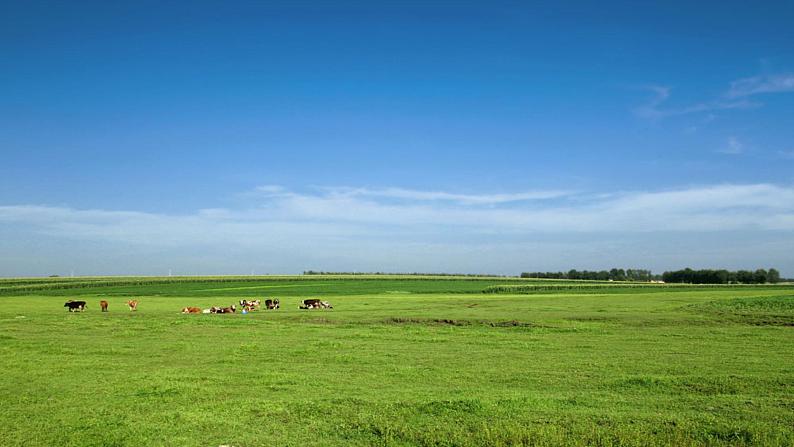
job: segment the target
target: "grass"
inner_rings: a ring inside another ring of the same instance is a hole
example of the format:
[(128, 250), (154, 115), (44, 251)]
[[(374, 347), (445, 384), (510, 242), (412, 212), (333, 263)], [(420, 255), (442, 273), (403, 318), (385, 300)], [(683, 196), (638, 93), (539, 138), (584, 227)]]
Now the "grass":
[(11, 279), (0, 280), (0, 296), (11, 296), (41, 294), (67, 296), (76, 293), (90, 293), (123, 296), (128, 295), (197, 296), (261, 296), (265, 294), (275, 294), (283, 296), (299, 296), (311, 293), (320, 296), (354, 295), (380, 293), (480, 293), (483, 289), (493, 285), (519, 283), (546, 284), (553, 280), (498, 279), (486, 277), (440, 277), (370, 276), (312, 276), (199, 277), (137, 277), (57, 278)]
[(693, 309), (710, 313), (717, 317), (732, 321), (738, 321), (750, 324), (767, 325), (794, 326), (794, 296), (790, 295), (766, 296), (721, 300), (693, 305)]
[[(154, 284), (110, 284), (69, 289), (41, 289), (38, 293), (0, 297), (0, 409), (0, 445), (7, 446), (180, 446), (357, 445), (361, 446), (590, 445), (794, 445), (794, 328), (790, 324), (794, 299), (793, 287), (567, 290), (528, 294), (481, 294), (485, 286), (515, 283), (493, 278), (480, 280), (379, 278), (373, 279), (315, 277), (309, 279), (164, 281)], [(180, 315), (181, 306), (228, 305), (243, 296), (278, 296), (283, 309), (232, 315)], [(301, 311), (297, 307), (301, 298), (323, 296), (335, 305), (332, 311)], [(66, 297), (88, 301), (86, 313), (69, 313), (62, 306)], [(138, 312), (129, 312), (122, 303), (131, 295), (142, 301)], [(110, 313), (99, 313), (99, 299), (110, 301)]]

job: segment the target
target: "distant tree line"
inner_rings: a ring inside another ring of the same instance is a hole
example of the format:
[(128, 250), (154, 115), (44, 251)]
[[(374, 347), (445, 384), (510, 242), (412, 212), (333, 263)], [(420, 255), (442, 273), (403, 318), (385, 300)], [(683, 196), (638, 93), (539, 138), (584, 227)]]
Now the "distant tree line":
[(777, 269), (771, 268), (768, 270), (762, 269), (758, 269), (754, 271), (743, 270), (735, 271), (730, 271), (722, 269), (716, 270), (711, 269), (697, 270), (688, 268), (681, 270), (664, 272), (661, 277), (665, 282), (672, 283), (713, 284), (729, 284), (733, 283), (748, 284), (752, 284), (777, 283), (781, 281), (780, 274)]
[(450, 276), (473, 277), (492, 277), (496, 278), (509, 277), (513, 277), (515, 276), (488, 274), (474, 274), (452, 273), (433, 273), (407, 272), (400, 273), (378, 272), (340, 272), (307, 270), (303, 272), (303, 275), (373, 275), (408, 276)]
[[(610, 281), (629, 281), (646, 282), (656, 280), (662, 280), (667, 283), (714, 284), (758, 284), (783, 282), (791, 280), (781, 279), (779, 271), (773, 268), (766, 269), (730, 271), (723, 269), (710, 269), (694, 270), (690, 268), (674, 271), (667, 271), (660, 275), (654, 274), (649, 269), (633, 269), (613, 268), (609, 270), (593, 271), (572, 269), (567, 272), (524, 272), (520, 274), (521, 278)], [(371, 272), (342, 272), (306, 270), (303, 275), (385, 275), (408, 276), (444, 276), (510, 278), (515, 276), (488, 274), (432, 273), (409, 272), (405, 273)]]
[(567, 272), (525, 272), (520, 275), (523, 278), (558, 279), (580, 280), (625, 281), (648, 281), (660, 278), (658, 275), (654, 276), (649, 269), (634, 269), (612, 268), (611, 270), (591, 271), (586, 270), (580, 271), (572, 269)]

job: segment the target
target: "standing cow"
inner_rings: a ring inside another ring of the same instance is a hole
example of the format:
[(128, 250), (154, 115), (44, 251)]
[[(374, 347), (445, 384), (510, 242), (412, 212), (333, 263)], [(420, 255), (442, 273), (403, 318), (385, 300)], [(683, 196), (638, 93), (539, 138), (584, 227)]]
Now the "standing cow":
[(69, 312), (74, 312), (78, 311), (82, 312), (85, 310), (86, 306), (86, 302), (84, 301), (80, 301), (68, 300), (63, 306), (68, 308)]
[(100, 303), (101, 311), (103, 312), (107, 312), (108, 310), (108, 305), (109, 305), (108, 301), (104, 300), (101, 300)]

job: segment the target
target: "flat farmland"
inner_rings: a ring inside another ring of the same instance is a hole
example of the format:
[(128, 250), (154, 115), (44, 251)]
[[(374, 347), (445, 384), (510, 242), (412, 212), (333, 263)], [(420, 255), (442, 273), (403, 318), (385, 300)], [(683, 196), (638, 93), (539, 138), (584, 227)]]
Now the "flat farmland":
[[(794, 286), (674, 287), (497, 278), (311, 277), (109, 278), (64, 278), (0, 280), (0, 405), (0, 444), (16, 446), (181, 446), (358, 445), (363, 446), (576, 445), (793, 445), (794, 433)], [(181, 315), (181, 307), (226, 305), (249, 297), (276, 297), (282, 309), (229, 315)], [(318, 297), (332, 302), (334, 310), (298, 310), (301, 299)], [(483, 293), (487, 288), (502, 285), (538, 285), (525, 293)], [(87, 301), (87, 311), (71, 314), (63, 306), (66, 299)], [(123, 303), (132, 297), (140, 301), (138, 312), (130, 312)], [(110, 303), (107, 314), (98, 309), (102, 298)]]

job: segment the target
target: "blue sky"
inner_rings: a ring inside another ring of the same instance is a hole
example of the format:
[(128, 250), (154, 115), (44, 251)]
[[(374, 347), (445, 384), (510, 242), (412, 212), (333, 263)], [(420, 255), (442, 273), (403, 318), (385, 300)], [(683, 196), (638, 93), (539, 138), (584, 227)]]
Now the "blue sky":
[(779, 268), (784, 275), (794, 275), (794, 107), (794, 3), (670, 2), (639, 7), (634, 3), (418, 2), (222, 2), (30, 2), (0, 2), (0, 275), (103, 274), (291, 273), (307, 269), (516, 273), (529, 270), (599, 269), (621, 266), (662, 270), (682, 267)]

